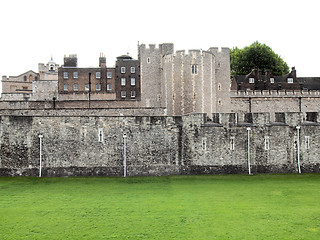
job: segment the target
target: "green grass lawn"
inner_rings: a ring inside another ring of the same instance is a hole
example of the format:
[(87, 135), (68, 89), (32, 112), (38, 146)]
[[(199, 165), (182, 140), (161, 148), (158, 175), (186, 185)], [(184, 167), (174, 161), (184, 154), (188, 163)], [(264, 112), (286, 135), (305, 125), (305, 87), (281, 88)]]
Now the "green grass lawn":
[(261, 175), (247, 176), (243, 175), (197, 176), (145, 177), (115, 178), (100, 178), (96, 177), (86, 178), (54, 178), (0, 177), (0, 239), (148, 239), (320, 239), (320, 175), (314, 174), (293, 175)]

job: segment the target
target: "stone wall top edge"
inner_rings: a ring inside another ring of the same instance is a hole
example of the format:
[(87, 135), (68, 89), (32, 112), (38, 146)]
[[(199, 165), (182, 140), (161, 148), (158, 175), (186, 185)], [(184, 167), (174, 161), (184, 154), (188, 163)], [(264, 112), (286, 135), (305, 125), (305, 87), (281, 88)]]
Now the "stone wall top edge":
[(318, 90), (308, 90), (310, 91), (302, 90), (242, 90), (230, 90), (231, 97), (246, 96), (259, 97), (263, 96), (264, 97), (272, 96), (270, 97), (279, 96), (295, 96), (293, 97), (301, 96), (301, 97), (305, 96), (309, 97), (312, 96), (316, 97), (320, 97), (320, 91)]
[(0, 117), (7, 117), (11, 116), (20, 117), (32, 117), (51, 118), (68, 117), (72, 118), (87, 117), (94, 117), (121, 118), (134, 118), (138, 117), (149, 118), (174, 118), (178, 116), (170, 116), (152, 115), (126, 115), (122, 116), (118, 115), (87, 115), (89, 114), (83, 115), (42, 115), (24, 114), (23, 115), (19, 114), (0, 114)]

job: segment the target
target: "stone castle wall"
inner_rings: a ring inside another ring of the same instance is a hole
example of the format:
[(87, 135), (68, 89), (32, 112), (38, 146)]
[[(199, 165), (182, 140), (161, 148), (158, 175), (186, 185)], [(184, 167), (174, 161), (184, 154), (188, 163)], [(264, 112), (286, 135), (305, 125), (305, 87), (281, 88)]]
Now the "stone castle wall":
[(298, 90), (294, 91), (288, 91), (280, 90), (282, 91), (273, 90), (271, 91), (231, 91), (230, 93), (232, 112), (271, 112), (271, 121), (275, 112), (315, 112), (319, 111), (320, 99), (320, 91), (302, 91)]
[[(180, 117), (156, 116), (105, 116), (97, 114), (94, 111), (74, 114), (52, 110), (38, 115), (33, 112), (31, 114), (7, 111), (1, 113), (0, 138), (1, 151), (0, 162), (0, 175), (38, 175), (39, 167), (40, 144), (38, 135), (43, 134), (42, 156), (43, 176), (97, 175), (110, 176), (123, 176), (124, 166), (124, 147), (126, 154), (127, 176), (142, 175), (201, 174), (232, 173), (248, 173), (248, 151), (250, 151), (251, 169), (253, 173), (259, 173), (298, 172), (298, 151), (297, 144), (299, 144), (299, 157), (302, 172), (320, 172), (320, 116), (318, 112), (308, 113), (278, 113), (273, 117), (278, 122), (272, 122), (269, 113), (235, 114), (237, 113), (213, 114), (212, 121), (206, 121), (206, 114), (191, 114)], [(248, 127), (252, 128), (249, 132), (250, 142), (248, 150)], [(297, 136), (297, 125), (301, 127), (299, 131), (299, 142)], [(122, 138), (125, 133), (127, 138)]]

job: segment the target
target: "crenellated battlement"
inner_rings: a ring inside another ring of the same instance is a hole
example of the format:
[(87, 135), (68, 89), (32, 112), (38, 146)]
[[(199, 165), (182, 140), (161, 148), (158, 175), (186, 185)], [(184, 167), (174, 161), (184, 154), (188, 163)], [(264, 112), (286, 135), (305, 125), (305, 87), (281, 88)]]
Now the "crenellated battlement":
[(199, 49), (191, 49), (186, 52), (186, 50), (178, 50), (174, 52), (176, 53), (168, 54), (164, 57), (166, 58), (179, 57), (181, 56), (185, 58), (191, 57), (194, 58), (203, 56), (208, 55), (214, 56), (212, 52), (208, 51), (204, 51)]
[(261, 90), (255, 90), (237, 91), (231, 90), (230, 92), (230, 96), (233, 97), (320, 97), (320, 91), (314, 90)]
[(172, 43), (165, 43), (161, 44), (157, 44), (159, 45), (153, 44), (149, 44), (147, 48), (146, 44), (140, 44), (139, 47), (139, 53), (150, 54), (155, 54), (153, 53), (160, 54), (168, 54), (173, 53), (174, 49), (174, 44)]
[(320, 125), (320, 112), (276, 112), (274, 113), (265, 112), (261, 113), (213, 113), (211, 118), (207, 118), (208, 120), (204, 120), (204, 124), (210, 126), (210, 125), (217, 126), (222, 126), (228, 128), (234, 127), (249, 126), (256, 126), (254, 127), (263, 126), (292, 126), (294, 127), (300, 125)]

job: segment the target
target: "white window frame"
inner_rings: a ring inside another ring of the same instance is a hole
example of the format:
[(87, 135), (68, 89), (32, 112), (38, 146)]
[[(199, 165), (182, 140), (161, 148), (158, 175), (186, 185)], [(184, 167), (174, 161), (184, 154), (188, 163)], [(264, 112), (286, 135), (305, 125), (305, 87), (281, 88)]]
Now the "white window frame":
[(121, 86), (126, 86), (126, 78), (121, 78)]
[(89, 88), (89, 84), (85, 84), (85, 91), (89, 91), (90, 89)]
[(264, 143), (264, 148), (266, 151), (270, 150), (270, 140), (269, 136), (265, 136)]
[(121, 67), (121, 73), (126, 73), (126, 67)]
[(109, 84), (107, 84), (107, 89), (108, 91), (112, 90), (112, 86), (109, 82)]
[(73, 86), (73, 90), (76, 91), (80, 90), (78, 88), (78, 84), (74, 84)]
[(104, 137), (103, 134), (103, 128), (98, 128), (98, 142), (103, 142)]
[(126, 98), (126, 91), (121, 91), (121, 98)]
[(96, 91), (101, 91), (101, 84), (96, 84)]
[(233, 150), (231, 151), (235, 150), (235, 137), (230, 137), (230, 150)]
[(76, 79), (78, 78), (78, 72), (73, 72), (73, 78)]
[(107, 72), (107, 78), (110, 79), (112, 78), (112, 72)]
[(291, 84), (292, 82), (293, 84), (293, 78), (287, 78), (287, 82)]
[(136, 96), (136, 91), (131, 91), (131, 98), (135, 98)]
[(135, 67), (131, 67), (130, 69), (130, 73), (135, 73)]
[(64, 84), (63, 89), (65, 90), (63, 91), (68, 91), (68, 84)]
[(306, 149), (310, 149), (310, 136), (305, 136), (305, 147)]
[(274, 83), (274, 78), (270, 78), (270, 83)]
[(253, 84), (255, 79), (253, 78), (249, 78), (249, 83), (252, 83)]
[(131, 78), (131, 86), (135, 86), (136, 84), (135, 78)]
[(101, 77), (101, 72), (96, 72), (95, 75), (96, 79), (100, 79)]
[(64, 79), (68, 79), (68, 72), (63, 72), (63, 77)]

